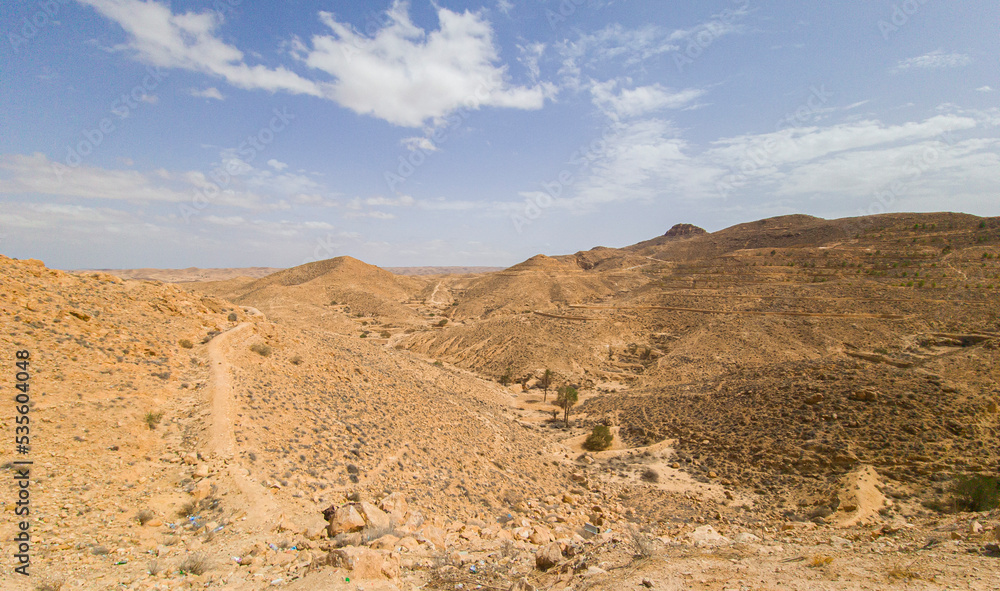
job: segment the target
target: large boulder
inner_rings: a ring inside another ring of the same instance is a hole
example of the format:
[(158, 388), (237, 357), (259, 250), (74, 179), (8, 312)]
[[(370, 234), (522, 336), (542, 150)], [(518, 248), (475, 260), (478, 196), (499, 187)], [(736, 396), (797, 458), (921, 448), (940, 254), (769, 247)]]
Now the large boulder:
[(358, 504), (358, 508), (368, 526), (374, 528), (381, 530), (388, 530), (391, 526), (389, 515), (370, 502), (362, 502)]
[[(359, 531), (365, 527), (366, 521), (354, 504), (348, 504), (338, 508), (327, 518), (329, 522), (328, 530), (328, 534), (331, 538), (339, 534)], [(324, 512), (325, 516), (329, 512)]]
[(393, 521), (398, 524), (403, 523), (406, 514), (408, 510), (408, 505), (404, 495), (398, 492), (393, 492), (379, 501), (379, 507), (390, 516)]

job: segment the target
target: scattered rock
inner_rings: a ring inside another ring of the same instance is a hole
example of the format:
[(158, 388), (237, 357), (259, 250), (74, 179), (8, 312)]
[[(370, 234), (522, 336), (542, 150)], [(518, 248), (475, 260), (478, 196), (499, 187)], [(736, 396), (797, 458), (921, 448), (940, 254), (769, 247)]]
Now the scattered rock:
[(562, 559), (562, 553), (560, 543), (553, 542), (541, 548), (536, 552), (535, 559), (536, 567), (540, 570), (545, 571), (557, 565)]

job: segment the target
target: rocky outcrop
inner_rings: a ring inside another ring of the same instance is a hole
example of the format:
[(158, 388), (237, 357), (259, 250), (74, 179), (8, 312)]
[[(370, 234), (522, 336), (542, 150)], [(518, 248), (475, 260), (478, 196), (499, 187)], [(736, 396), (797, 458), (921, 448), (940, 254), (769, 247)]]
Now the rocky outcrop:
[(692, 224), (680, 223), (682, 224), (676, 224), (667, 231), (664, 235), (664, 237), (671, 238), (686, 238), (700, 235), (707, 234), (707, 231), (699, 227)]

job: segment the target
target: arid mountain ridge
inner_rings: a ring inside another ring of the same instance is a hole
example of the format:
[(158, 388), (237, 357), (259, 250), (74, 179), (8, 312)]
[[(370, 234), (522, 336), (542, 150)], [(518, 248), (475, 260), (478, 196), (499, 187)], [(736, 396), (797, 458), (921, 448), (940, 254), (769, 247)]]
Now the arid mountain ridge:
[[(955, 581), (990, 590), (1000, 573), (990, 545), (1000, 530), (1000, 512), (949, 513), (953, 483), (964, 477), (1000, 473), (1000, 220), (950, 212), (826, 220), (803, 215), (773, 218), (708, 233), (686, 224), (633, 246), (536, 257), (497, 272), (399, 275), (345, 256), (255, 276), (227, 277), (194, 269), (164, 277), (201, 280), (172, 283), (48, 269), (40, 262), (0, 258), (3, 351), (31, 349), (33, 377), (35, 556), (44, 584), (66, 589), (135, 588), (319, 589), (502, 588), (847, 588)], [(581, 392), (568, 429), (556, 415), (555, 390), (571, 384)], [(615, 436), (611, 450), (585, 453), (581, 443), (596, 425), (607, 425)], [(14, 424), (9, 404), (0, 411), (0, 429)], [(0, 535), (11, 536), (13, 519), (4, 519)], [(0, 587), (21, 585), (4, 571)], [(546, 369), (554, 375), (549, 389), (541, 386)]]

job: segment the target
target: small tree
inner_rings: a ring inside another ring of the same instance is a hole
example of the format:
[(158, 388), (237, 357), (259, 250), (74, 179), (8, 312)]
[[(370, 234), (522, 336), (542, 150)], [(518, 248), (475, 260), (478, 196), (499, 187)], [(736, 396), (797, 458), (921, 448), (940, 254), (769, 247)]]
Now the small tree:
[(503, 375), (501, 375), (498, 381), (502, 385), (506, 387), (510, 385), (513, 380), (511, 368), (508, 368)]
[(546, 369), (542, 377), (539, 382), (543, 389), (543, 403), (546, 402), (547, 396), (547, 390), (551, 387), (553, 378), (553, 373), (550, 369)]
[(564, 423), (567, 428), (570, 426), (569, 417), (571, 409), (578, 401), (578, 390), (572, 386), (565, 386), (559, 389), (556, 402), (556, 405), (563, 409), (564, 413)]

